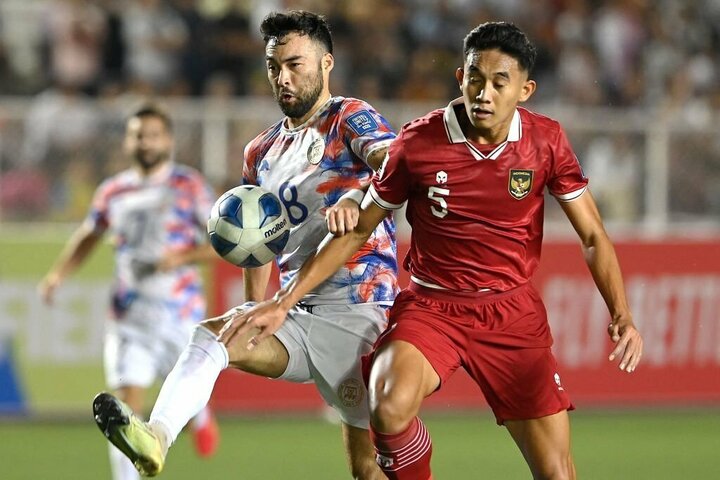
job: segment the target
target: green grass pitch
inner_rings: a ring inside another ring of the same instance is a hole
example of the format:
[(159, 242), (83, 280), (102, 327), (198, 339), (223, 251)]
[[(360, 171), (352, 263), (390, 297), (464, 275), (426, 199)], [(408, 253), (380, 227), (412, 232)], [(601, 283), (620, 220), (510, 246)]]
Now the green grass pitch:
[[(644, 480), (705, 479), (720, 478), (720, 412), (710, 410), (694, 411), (669, 411), (586, 412), (572, 414), (574, 455), (580, 479), (621, 479)], [(338, 427), (314, 418), (221, 418), (222, 443), (217, 455), (209, 460), (199, 460), (192, 451), (189, 437), (183, 434), (170, 452), (166, 469), (159, 478), (197, 480), (225, 479), (262, 480), (285, 479), (337, 480), (350, 477), (346, 472)], [(7, 480), (65, 479), (74, 480), (109, 478), (106, 442), (89, 417), (86, 422), (58, 423), (0, 422), (0, 478)], [(433, 469), (437, 480), (492, 479), (512, 480), (529, 478), (529, 471), (505, 429), (496, 426), (487, 412), (451, 416), (427, 415), (426, 420), (434, 441)]]
[[(572, 414), (574, 455), (580, 479), (602, 479), (637, 480), (720, 479), (720, 410), (671, 410), (594, 412), (583, 408)], [(222, 442), (218, 454), (212, 460), (199, 460), (193, 453), (188, 436), (182, 435), (170, 454), (166, 470), (159, 478), (182, 480), (242, 479), (247, 480), (335, 480), (348, 478), (338, 427), (315, 418), (264, 418), (221, 418)], [(66, 404), (75, 413), (87, 411), (87, 420), (79, 422), (30, 422), (0, 419), (0, 480), (94, 480), (110, 478), (105, 441), (90, 417), (90, 398), (103, 387), (99, 362), (95, 365), (68, 367), (44, 364), (21, 369), (27, 383), (31, 383), (33, 396), (49, 400), (55, 408)], [(462, 415), (440, 416), (435, 414), (424, 417), (434, 441), (433, 466), (436, 480), (500, 479), (509, 480), (531, 478), (523, 460), (506, 431), (496, 425), (487, 411)], [(69, 230), (39, 232), (3, 226), (0, 236), (0, 279), (39, 280), (57, 254)], [(78, 274), (79, 278), (107, 278), (112, 268), (111, 250), (105, 245)]]

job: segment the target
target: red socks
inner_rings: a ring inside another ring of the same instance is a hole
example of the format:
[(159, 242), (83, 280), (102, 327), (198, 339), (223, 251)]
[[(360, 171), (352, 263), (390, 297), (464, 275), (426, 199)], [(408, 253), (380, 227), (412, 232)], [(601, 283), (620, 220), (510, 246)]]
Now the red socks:
[(375, 446), (377, 463), (390, 480), (431, 480), (430, 460), (432, 452), (432, 445), (430, 436), (425, 426), (419, 418), (415, 417), (406, 430), (397, 434), (383, 434), (370, 427), (371, 439)]

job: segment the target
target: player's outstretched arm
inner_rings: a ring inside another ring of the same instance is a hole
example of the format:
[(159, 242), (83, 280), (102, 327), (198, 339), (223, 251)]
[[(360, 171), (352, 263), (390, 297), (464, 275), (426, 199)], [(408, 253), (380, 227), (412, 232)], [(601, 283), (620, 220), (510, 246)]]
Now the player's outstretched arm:
[(217, 259), (218, 255), (209, 243), (204, 243), (185, 250), (166, 253), (156, 265), (156, 269), (161, 272), (170, 271), (184, 265), (202, 263)]
[(101, 236), (85, 224), (83, 224), (72, 235), (58, 258), (52, 267), (38, 285), (38, 292), (44, 302), (49, 305), (53, 303), (55, 291), (65, 278), (77, 269), (94, 249)]
[(608, 333), (615, 346), (609, 357), (610, 361), (620, 358), (619, 368), (629, 373), (635, 370), (641, 358), (643, 345), (642, 337), (634, 324), (627, 300), (620, 267), (614, 248), (604, 228), (601, 217), (589, 190), (575, 200), (560, 203), (580, 238), (585, 259), (595, 283), (607, 306), (612, 319), (608, 327)]
[(243, 276), (245, 301), (260, 302), (265, 299), (265, 296), (272, 271), (272, 262), (256, 268), (243, 268)]
[(329, 234), (319, 247), (315, 256), (308, 259), (295, 277), (272, 298), (240, 313), (227, 323), (221, 332), (219, 338), (223, 343), (227, 344), (255, 327), (261, 331), (249, 340), (248, 349), (252, 348), (265, 338), (275, 333), (284, 321), (288, 311), (306, 294), (329, 277), (347, 262), (350, 257), (365, 243), (379, 223), (384, 219), (388, 212), (371, 202), (370, 204), (360, 212), (357, 227), (352, 232), (340, 237), (335, 237)]

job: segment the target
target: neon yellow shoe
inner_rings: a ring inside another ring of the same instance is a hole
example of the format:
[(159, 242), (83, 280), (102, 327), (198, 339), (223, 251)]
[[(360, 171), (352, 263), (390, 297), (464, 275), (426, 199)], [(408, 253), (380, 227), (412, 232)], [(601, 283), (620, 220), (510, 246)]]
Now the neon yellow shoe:
[(95, 422), (107, 439), (127, 456), (141, 475), (149, 477), (154, 477), (162, 471), (165, 459), (165, 452), (158, 437), (147, 424), (134, 415), (131, 409), (124, 403), (109, 393), (104, 392), (97, 395), (93, 401), (93, 410)]

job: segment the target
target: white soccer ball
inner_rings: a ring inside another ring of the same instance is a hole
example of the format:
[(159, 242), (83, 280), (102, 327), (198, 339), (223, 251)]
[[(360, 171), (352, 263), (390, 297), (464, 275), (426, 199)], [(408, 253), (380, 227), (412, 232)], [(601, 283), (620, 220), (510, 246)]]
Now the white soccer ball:
[(207, 225), (211, 245), (222, 258), (235, 265), (244, 268), (261, 266), (273, 260), (283, 249), (287, 243), (290, 233), (290, 223), (279, 199), (273, 194), (258, 186), (250, 185), (242, 185), (234, 188), (224, 193), (214, 204)]

